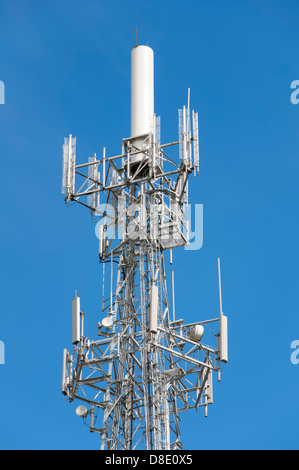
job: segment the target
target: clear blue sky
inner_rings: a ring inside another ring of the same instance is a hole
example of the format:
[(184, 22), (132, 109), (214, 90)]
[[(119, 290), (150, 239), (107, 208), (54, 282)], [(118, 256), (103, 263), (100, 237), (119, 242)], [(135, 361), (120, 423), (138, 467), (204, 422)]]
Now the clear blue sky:
[(97, 449), (99, 441), (74, 413), (76, 405), (65, 403), (61, 390), (62, 348), (71, 346), (71, 300), (77, 288), (84, 303), (88, 336), (95, 338), (99, 311), (101, 276), (97, 254), (98, 245), (88, 211), (81, 206), (65, 207), (61, 193), (61, 148), (64, 137), (71, 133), (78, 138), (78, 161), (85, 162), (89, 156), (106, 146), (110, 155), (121, 153), (121, 139), (130, 134), (130, 55), (138, 26), (138, 43), (148, 43), (155, 50), (155, 112), (161, 116), (162, 141), (177, 140), (177, 109), (186, 103), (187, 88), (191, 86), (191, 105), (199, 112), (201, 175), (190, 183), (191, 201), (204, 204), (204, 243), (201, 251), (175, 251), (177, 311), (191, 320), (213, 318), (218, 311), (217, 256), (222, 260), (223, 311), (229, 318), (229, 362), (223, 369), (221, 384), (215, 382), (214, 402), (206, 419), (201, 412), (182, 415), (182, 434), (186, 449), (298, 449), (299, 395), (299, 367), (290, 362), (291, 342), (299, 338), (299, 222), (299, 106), (290, 102), (290, 83), (298, 78), (299, 3), (295, 0), (211, 0), (67, 1), (2, 0), (0, 4), (0, 79), (5, 83), (6, 103), (0, 106), (1, 224), (1, 283), (0, 338), (5, 344), (5, 365), (0, 365), (0, 449)]

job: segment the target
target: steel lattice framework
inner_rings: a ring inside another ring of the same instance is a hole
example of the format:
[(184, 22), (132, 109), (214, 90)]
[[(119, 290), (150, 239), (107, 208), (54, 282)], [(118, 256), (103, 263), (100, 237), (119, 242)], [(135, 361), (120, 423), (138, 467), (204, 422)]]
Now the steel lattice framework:
[[(70, 402), (77, 398), (85, 404), (79, 410), (84, 419), (89, 420), (90, 430), (101, 435), (101, 449), (114, 450), (146, 449), (151, 450), (181, 449), (180, 413), (203, 406), (207, 415), (207, 406), (213, 402), (213, 370), (220, 377), (220, 362), (227, 362), (227, 317), (223, 315), (221, 301), (220, 264), (218, 259), (220, 301), (220, 315), (216, 318), (185, 324), (184, 319), (176, 319), (174, 296), (173, 269), (170, 299), (167, 288), (165, 252), (169, 252), (172, 265), (172, 249), (189, 244), (188, 195), (188, 180), (190, 175), (198, 173), (199, 165), (198, 144), (198, 115), (190, 110), (189, 103), (179, 111), (179, 140), (160, 145), (160, 119), (152, 115), (150, 131), (145, 135), (123, 139), (121, 155), (107, 157), (105, 147), (102, 157), (92, 156), (87, 163), (76, 165), (76, 139), (70, 135), (65, 141), (63, 148), (63, 191), (66, 203), (74, 201), (86, 206), (95, 217), (100, 217), (98, 234), (100, 262), (103, 268), (103, 291), (102, 306), (103, 318), (98, 324), (98, 339), (93, 341), (84, 336), (83, 316), (78, 295), (73, 301), (73, 355), (65, 348), (63, 355), (63, 371), (62, 390)], [(75, 190), (75, 180), (81, 177), (81, 184)], [(179, 149), (175, 156), (169, 156), (172, 149)], [(102, 426), (97, 426), (101, 414)], [(202, 342), (203, 326), (205, 333)]]

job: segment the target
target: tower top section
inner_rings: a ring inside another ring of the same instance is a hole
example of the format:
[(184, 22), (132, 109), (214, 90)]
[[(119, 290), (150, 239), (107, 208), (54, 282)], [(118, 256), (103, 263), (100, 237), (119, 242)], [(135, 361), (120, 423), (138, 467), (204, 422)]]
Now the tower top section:
[[(131, 129), (130, 136), (122, 139), (122, 151), (120, 155), (108, 155), (104, 146), (102, 156), (91, 155), (86, 163), (76, 164), (76, 139), (71, 134), (65, 141), (63, 148), (63, 180), (62, 189), (67, 204), (72, 201), (82, 204), (91, 210), (92, 215), (103, 217), (104, 221), (99, 230), (99, 255), (101, 260), (107, 260), (110, 256), (119, 255), (125, 245), (134, 240), (136, 247), (141, 245), (143, 240), (158, 247), (162, 250), (187, 245), (189, 241), (188, 200), (188, 181), (190, 174), (196, 175), (199, 169), (198, 114), (190, 110), (190, 93), (189, 89), (187, 105), (178, 110), (178, 138), (172, 142), (161, 143), (161, 116), (156, 116), (154, 108), (154, 50), (146, 45), (136, 45), (131, 51)], [(77, 177), (81, 178), (79, 185), (74, 184)]]

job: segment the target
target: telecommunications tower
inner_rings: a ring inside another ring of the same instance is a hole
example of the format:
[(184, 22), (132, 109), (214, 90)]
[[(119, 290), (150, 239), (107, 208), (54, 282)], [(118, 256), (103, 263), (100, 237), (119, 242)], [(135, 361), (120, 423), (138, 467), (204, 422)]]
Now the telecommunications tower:
[[(197, 175), (199, 170), (198, 113), (190, 110), (190, 94), (188, 89), (188, 104), (179, 110), (179, 130), (178, 141), (160, 144), (160, 118), (154, 114), (154, 52), (149, 46), (136, 45), (131, 52), (131, 137), (122, 139), (122, 151), (120, 155), (108, 156), (105, 147), (100, 158), (95, 153), (86, 163), (76, 164), (76, 138), (71, 135), (65, 139), (63, 147), (63, 189), (66, 205), (72, 200), (88, 207), (92, 215), (100, 218), (98, 234), (99, 242), (99, 257), (103, 272), (101, 313), (97, 325), (97, 339), (93, 340), (85, 336), (83, 325), (84, 316), (77, 291), (72, 302), (72, 331), (73, 353), (64, 348), (62, 392), (70, 402), (78, 398), (82, 403), (75, 412), (89, 424), (90, 431), (99, 433), (102, 450), (180, 450), (182, 446), (180, 429), (181, 413), (203, 407), (207, 416), (207, 406), (213, 403), (213, 376), (215, 371), (220, 381), (220, 364), (228, 361), (227, 342), (227, 317), (222, 313), (220, 267), (218, 262), (220, 313), (217, 317), (197, 322), (197, 312), (188, 312), (188, 302), (178, 317), (175, 310), (173, 249), (189, 244), (188, 195), (188, 179), (191, 174)], [(170, 289), (166, 277), (166, 252), (171, 272)], [(82, 180), (75, 189), (75, 176)], [(178, 290), (175, 294), (183, 296), (184, 292)]]

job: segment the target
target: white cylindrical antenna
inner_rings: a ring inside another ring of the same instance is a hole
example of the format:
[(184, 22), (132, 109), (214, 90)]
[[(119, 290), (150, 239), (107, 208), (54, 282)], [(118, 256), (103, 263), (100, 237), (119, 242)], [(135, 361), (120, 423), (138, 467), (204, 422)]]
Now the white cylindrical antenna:
[(222, 302), (221, 285), (221, 281), (220, 264), (220, 260), (218, 257), (218, 274), (219, 290), (219, 297), (220, 311), (220, 315), (222, 315), (223, 314), (222, 309)]
[(208, 406), (209, 404), (213, 404), (213, 386), (212, 371), (208, 369), (207, 374), (207, 376), (205, 388), (205, 417), (209, 416), (208, 415)]
[(208, 374), (207, 382), (206, 383), (206, 387), (207, 403), (209, 404), (213, 404), (213, 374), (211, 369), (209, 369)]
[(157, 324), (158, 304), (158, 287), (154, 285), (152, 285), (150, 293), (150, 302), (149, 323), (149, 331), (152, 333), (157, 334)]
[(67, 185), (68, 191), (70, 188), (70, 169), (71, 163), (72, 145), (72, 134), (70, 134), (69, 137), (68, 155), (68, 164), (67, 181)]
[(75, 296), (75, 297), (72, 302), (72, 340), (73, 344), (77, 344), (80, 340), (80, 335), (81, 331), (80, 324), (80, 297), (77, 296), (77, 290)]
[(156, 160), (155, 156), (156, 150), (156, 137), (155, 133), (156, 127), (156, 118), (155, 114), (153, 114), (152, 131), (152, 165), (154, 174), (155, 174)]
[(81, 326), (81, 331), (80, 333), (82, 339), (84, 336), (84, 314), (85, 316), (84, 312), (80, 312)]
[(68, 361), (69, 353), (67, 349), (63, 349), (63, 363), (62, 382), (62, 393), (66, 395), (67, 394), (68, 380), (69, 382), (68, 371)]
[(99, 230), (99, 254), (101, 258), (103, 254), (103, 225), (100, 225)]
[[(136, 138), (133, 145), (140, 149), (145, 138), (145, 137), (138, 138), (136, 137), (148, 135), (152, 130), (154, 110), (154, 55), (153, 51), (150, 47), (141, 45), (143, 46), (135, 46), (131, 53), (131, 137)], [(131, 156), (131, 163), (133, 164), (139, 162), (143, 159), (144, 155), (143, 153)]]
[(102, 182), (103, 188), (105, 187), (106, 173), (106, 169), (105, 165), (106, 161), (106, 149), (107, 148), (103, 147), (103, 165), (102, 178), (103, 178)]
[(174, 280), (174, 270), (172, 270), (172, 300), (173, 316), (173, 323), (175, 320), (175, 297)]
[(94, 410), (94, 404), (91, 405), (90, 414), (90, 431), (93, 432), (94, 428), (95, 415)]
[(111, 253), (111, 264), (110, 281), (110, 313), (112, 313), (113, 297), (113, 250)]
[(227, 316), (223, 315), (222, 306), (221, 282), (220, 265), (220, 260), (218, 257), (218, 269), (219, 291), (220, 313), (220, 360), (223, 362), (227, 363), (228, 361), (228, 321)]
[(187, 131), (186, 114), (186, 108), (187, 107), (183, 106), (183, 161), (186, 162), (187, 158)]
[(105, 306), (105, 281), (104, 283), (105, 279), (105, 264), (107, 263), (102, 263), (103, 269), (102, 267), (103, 271), (103, 277), (102, 294), (102, 312), (104, 312)]
[(131, 53), (131, 137), (135, 137), (147, 134), (151, 131), (151, 120), (153, 119), (154, 109), (154, 54), (152, 49), (147, 46), (135, 46)]
[(225, 363), (229, 362), (228, 361), (228, 321), (227, 316), (226, 316), (222, 314), (220, 317), (220, 360)]

